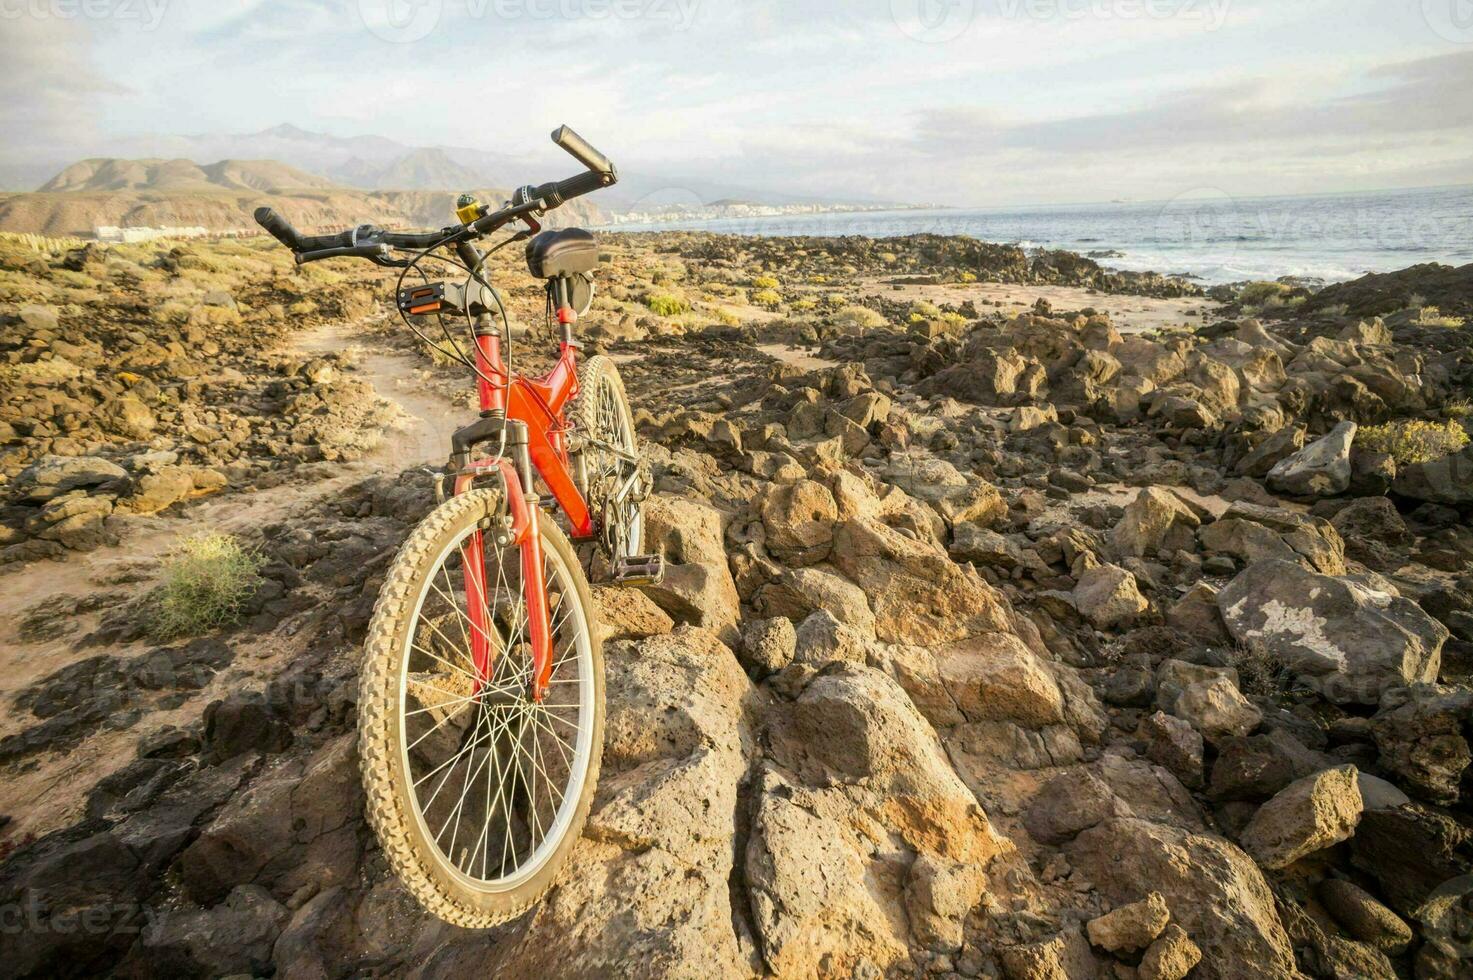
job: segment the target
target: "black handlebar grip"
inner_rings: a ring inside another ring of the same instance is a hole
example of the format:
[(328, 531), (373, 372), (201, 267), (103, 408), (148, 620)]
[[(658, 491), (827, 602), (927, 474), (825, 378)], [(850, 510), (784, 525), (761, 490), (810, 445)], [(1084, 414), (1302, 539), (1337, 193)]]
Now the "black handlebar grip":
[(590, 171), (605, 174), (614, 174), (614, 167), (608, 158), (594, 148), (568, 126), (562, 125), (551, 134), (552, 140), (563, 149), (582, 163)]
[(587, 194), (614, 183), (617, 178), (610, 172), (601, 173), (589, 171), (550, 185), (559, 199), (559, 203)]
[(253, 214), (257, 223), (281, 243), (294, 251), (301, 250), (300, 236), (288, 221), (268, 206), (257, 207)]

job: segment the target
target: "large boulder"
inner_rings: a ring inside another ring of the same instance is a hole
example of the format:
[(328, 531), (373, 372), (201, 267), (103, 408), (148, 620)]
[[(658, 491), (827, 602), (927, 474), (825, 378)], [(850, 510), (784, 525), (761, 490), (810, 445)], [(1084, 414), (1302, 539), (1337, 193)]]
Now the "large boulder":
[(1277, 492), (1299, 497), (1324, 497), (1342, 494), (1349, 488), (1351, 476), (1350, 451), (1357, 428), (1356, 422), (1347, 420), (1337, 425), (1330, 433), (1280, 461), (1269, 470), (1267, 480), (1269, 487)]
[(1411, 601), (1354, 578), (1323, 576), (1290, 561), (1268, 560), (1250, 565), (1222, 590), (1217, 600), (1228, 630), (1240, 644), (1267, 653), (1329, 699), (1342, 704), (1374, 704), (1390, 688), (1435, 681), (1439, 671), (1442, 647), (1449, 630)]
[(1217, 520), (1200, 528), (1198, 538), (1206, 551), (1233, 556), (1245, 565), (1273, 558), (1300, 562), (1313, 570), (1330, 575), (1345, 574), (1346, 568), (1344, 561), (1345, 543), (1333, 525), (1322, 519), (1279, 508), (1268, 507), (1236, 501)]
[(1372, 725), (1372, 733), (1380, 753), (1379, 762), (1417, 795), (1436, 803), (1450, 805), (1458, 803), (1463, 777), (1473, 760), (1467, 735), (1473, 724), (1473, 689), (1418, 685), (1408, 689), (1390, 692), (1383, 701)]
[(1215, 835), (1128, 816), (1109, 818), (1080, 833), (1065, 849), (1071, 864), (1095, 884), (1107, 899), (1118, 904), (1137, 901), (1146, 890), (1161, 893), (1175, 922), (1199, 945), (1204, 956), (1196, 974), (1206, 980), (1233, 980), (1249, 975), (1270, 980), (1293, 980), (1298, 977), (1292, 947), (1275, 910), (1274, 896), (1258, 868), (1238, 847)]
[(1165, 660), (1157, 670), (1157, 703), (1161, 709), (1185, 721), (1208, 741), (1217, 744), (1236, 736), (1243, 736), (1254, 730), (1262, 720), (1262, 712), (1245, 698), (1239, 689), (1237, 672), (1231, 669), (1196, 665), (1177, 660)]
[(737, 643), (740, 614), (740, 599), (728, 565), (721, 512), (705, 503), (662, 495), (650, 497), (645, 510), (645, 533), (646, 547), (664, 554), (667, 562), (664, 579), (657, 585), (646, 587), (647, 594), (677, 622), (714, 629), (726, 643)]
[(1391, 486), (1394, 492), (1405, 497), (1453, 506), (1463, 506), (1473, 503), (1473, 447), (1432, 461), (1400, 467)]
[(799, 623), (817, 610), (827, 611), (838, 621), (853, 627), (872, 637), (875, 633), (875, 619), (864, 590), (826, 565), (783, 569), (776, 581), (765, 584), (756, 594), (753, 605), (765, 616), (782, 616)]
[(1042, 661), (1014, 635), (1003, 633), (986, 633), (939, 649), (936, 653), (940, 681), (963, 716), (970, 721), (1008, 721), (1033, 729), (1064, 722), (1065, 718), (1063, 695), (1053, 676)]
[(1169, 489), (1155, 487), (1141, 488), (1133, 501), (1125, 507), (1124, 514), (1112, 530), (1111, 543), (1119, 555), (1138, 557), (1190, 548), (1192, 543), (1192, 531), (1201, 524), (1197, 514)]
[(555, 890), (494, 945), (478, 945), (478, 969), (499, 975), (595, 978), (626, 973), (634, 962), (643, 974), (655, 976), (689, 975), (690, 965), (699, 962), (704, 977), (750, 977), (753, 966), (737, 935), (731, 900), (732, 842), (737, 833), (738, 787), (746, 771), (751, 738), (748, 719), (755, 693), (734, 656), (711, 631), (682, 626), (670, 634), (606, 649), (608, 699), (603, 770), (587, 826)]
[(1074, 604), (1079, 613), (1096, 628), (1106, 630), (1128, 625), (1149, 608), (1149, 603), (1139, 592), (1135, 576), (1117, 565), (1105, 564), (1086, 570), (1080, 577), (1073, 591)]
[(893, 454), (879, 474), (884, 481), (929, 504), (950, 524), (971, 521), (986, 526), (1007, 514), (1007, 507), (998, 490), (986, 481), (964, 475), (949, 462), (918, 451)]
[(1379, 895), (1402, 916), (1417, 917), (1428, 897), (1438, 886), (1452, 878), (1473, 873), (1470, 851), (1473, 847), (1473, 831), (1448, 813), (1409, 802), (1393, 808), (1365, 811), (1350, 844), (1352, 864), (1376, 880)]
[(1132, 952), (1146, 948), (1160, 935), (1169, 922), (1169, 911), (1165, 900), (1159, 892), (1152, 892), (1139, 901), (1117, 907), (1111, 911), (1088, 922), (1087, 931), (1091, 944), (1111, 952)]
[(887, 642), (938, 645), (987, 632), (1010, 632), (1010, 617), (1006, 600), (969, 568), (957, 565), (940, 547), (911, 538), (880, 522), (855, 519), (842, 524), (835, 537), (831, 558), (841, 571), (867, 594), (874, 616), (877, 635)]
[(25, 500), (42, 502), (80, 488), (88, 488), (123, 480), (127, 477), (127, 472), (119, 465), (103, 458), (94, 456), (75, 457), (47, 455), (23, 470), (13, 483)]
[(811, 565), (826, 559), (833, 540), (834, 528), (838, 518), (838, 508), (832, 493), (824, 484), (805, 479), (789, 483), (773, 484), (762, 497), (758, 509), (766, 535), (765, 545), (774, 556), (788, 565)]
[(1306, 431), (1303, 427), (1290, 425), (1273, 432), (1264, 437), (1238, 459), (1234, 468), (1239, 475), (1264, 478), (1274, 466), (1284, 459), (1304, 448)]
[(1053, 778), (1039, 791), (1023, 814), (1024, 826), (1034, 839), (1047, 844), (1060, 844), (1071, 839), (1081, 832), (1121, 812), (1124, 808), (1107, 784), (1088, 769), (1078, 766)]
[(1346, 765), (1296, 780), (1259, 808), (1242, 832), (1240, 843), (1264, 868), (1282, 869), (1306, 856), (1347, 839), (1353, 835), (1363, 810), (1355, 765)]
[[(766, 738), (770, 763), (762, 778), (745, 854), (746, 882), (763, 959), (771, 972), (779, 976), (850, 975), (866, 960), (883, 971), (908, 965), (911, 942), (949, 944), (957, 933), (936, 920), (958, 922), (981, 892), (975, 876), (940, 883), (938, 874), (950, 876), (961, 866), (982, 869), (1003, 846), (971, 792), (952, 769), (935, 734), (894, 680), (874, 669), (847, 662), (817, 676), (787, 710), (770, 714)], [(912, 936), (907, 907), (925, 904), (921, 934)], [(933, 865), (911, 881), (909, 852)]]
[(179, 875), (186, 896), (205, 906), (221, 902), (239, 884), (261, 885), (283, 903), (304, 886), (326, 887), (351, 881), (357, 873), (360, 859), (363, 797), (358, 772), (356, 736), (344, 735), (322, 747), (309, 757), (288, 760), (257, 778), (245, 792), (233, 797), (180, 856)]

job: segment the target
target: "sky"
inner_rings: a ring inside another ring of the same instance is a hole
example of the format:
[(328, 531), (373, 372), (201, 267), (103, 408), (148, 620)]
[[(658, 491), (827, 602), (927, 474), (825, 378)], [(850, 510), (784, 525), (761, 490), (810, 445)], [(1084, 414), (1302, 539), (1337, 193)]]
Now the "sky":
[(0, 58), (8, 91), (0, 102), (0, 174), (112, 153), (131, 138), (159, 134), (248, 133), (285, 123), (338, 136), (379, 135), (413, 145), (443, 144), (530, 155), (543, 154), (548, 130), (567, 122), (628, 171), (669, 181), (716, 180), (789, 194), (973, 206), (1309, 193), (1473, 183), (1473, 0), (878, 0), (753, 2), (690, 0), (0, 0)]

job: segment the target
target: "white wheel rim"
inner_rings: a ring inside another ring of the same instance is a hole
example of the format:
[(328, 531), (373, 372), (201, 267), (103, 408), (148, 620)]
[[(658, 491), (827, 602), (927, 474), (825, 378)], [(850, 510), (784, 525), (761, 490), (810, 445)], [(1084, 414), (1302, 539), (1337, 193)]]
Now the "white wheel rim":
[[(396, 720), (400, 760), (408, 793), (407, 801), (431, 860), (462, 887), (485, 894), (512, 891), (540, 872), (558, 849), (574, 823), (594, 752), (596, 696), (589, 625), (572, 577), (572, 570), (554, 548), (543, 546), (545, 577), (557, 598), (549, 615), (555, 638), (554, 672), (548, 696), (541, 705), (487, 706), (470, 699), (458, 707), (450, 699), (431, 709), (420, 699), (410, 706), (411, 687), (435, 689), (428, 681), (412, 681), (410, 666), (434, 660), (417, 640), (427, 599), (445, 602), (446, 581), (453, 599), (461, 573), (448, 574), (446, 563), (476, 529), (473, 525), (449, 542), (439, 554), (417, 596), (401, 650)], [(461, 710), (477, 713), (470, 739), (439, 774), (415, 766), (411, 751)], [(538, 779), (520, 779), (524, 810), (516, 814), (517, 777), (524, 771), (541, 772), (550, 788), (549, 770), (563, 763), (568, 775), (554, 809), (549, 794), (537, 803)], [(460, 836), (466, 801), (485, 800), (481, 835), (468, 846)], [(449, 786), (454, 794), (460, 779), (454, 831), (444, 822), (426, 817)], [(467, 635), (462, 661), (440, 659), (437, 667), (458, 680), (475, 679)], [(522, 858), (512, 845), (514, 818), (520, 814), (526, 821), (531, 852)], [(501, 676), (502, 663), (513, 663), (512, 657), (498, 656), (489, 691), (513, 688), (517, 678)], [(499, 805), (502, 813), (503, 843), (499, 857), (489, 832)], [(512, 640), (525, 635), (525, 602), (513, 615)], [(508, 584), (504, 578), (488, 584), (488, 595), (498, 596)], [(504, 757), (498, 745), (518, 730), (513, 749)], [(459, 604), (457, 621), (468, 631), (474, 628)], [(563, 755), (561, 761), (549, 754), (540, 755), (543, 744)], [(552, 809), (546, 825), (539, 820), (543, 806)], [(526, 747), (522, 734), (534, 732), (532, 748)], [(457, 645), (452, 640), (433, 644), (441, 650)], [(499, 629), (492, 641), (507, 649)], [(431, 627), (441, 641), (449, 639), (441, 629)], [(438, 709), (446, 719), (430, 725)], [(424, 714), (419, 727), (408, 719)], [(485, 796), (472, 798), (478, 785)], [(487, 552), (498, 551), (487, 538)]]

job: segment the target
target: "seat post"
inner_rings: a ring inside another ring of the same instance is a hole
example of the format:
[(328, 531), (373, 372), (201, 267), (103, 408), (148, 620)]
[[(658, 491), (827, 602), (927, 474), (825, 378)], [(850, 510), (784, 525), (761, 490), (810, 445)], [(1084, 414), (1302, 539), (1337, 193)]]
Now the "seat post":
[(561, 340), (563, 344), (573, 344), (573, 324), (576, 320), (576, 311), (572, 309), (568, 276), (558, 275), (548, 280), (548, 287), (561, 331)]

